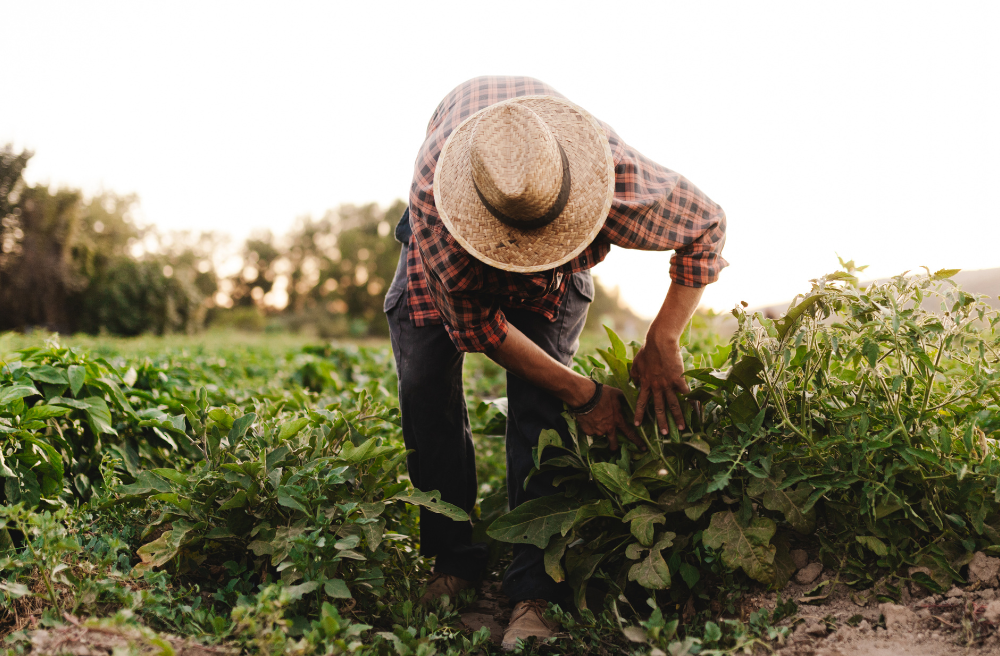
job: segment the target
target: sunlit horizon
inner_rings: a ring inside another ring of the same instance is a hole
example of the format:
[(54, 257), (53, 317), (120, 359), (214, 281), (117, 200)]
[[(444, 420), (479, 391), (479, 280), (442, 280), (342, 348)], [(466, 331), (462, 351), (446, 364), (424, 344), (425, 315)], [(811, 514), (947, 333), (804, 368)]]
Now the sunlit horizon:
[[(166, 230), (208, 230), (230, 235), (234, 245), (257, 229), (283, 234), (303, 215), (318, 217), (342, 204), (388, 203), (405, 195), (426, 122), (440, 98), (459, 82), (479, 74), (523, 74), (541, 78), (615, 128), (632, 147), (692, 180), (727, 211), (729, 230), (725, 256), (732, 264), (705, 293), (703, 305), (724, 312), (742, 300), (757, 307), (780, 303), (807, 289), (809, 279), (837, 269), (837, 255), (870, 266), (865, 273), (876, 279), (918, 268), (1000, 268), (1000, 256), (990, 247), (1000, 235), (995, 189), (1000, 175), (1000, 126), (995, 118), (1000, 94), (1000, 5), (986, 2), (947, 7), (929, 3), (750, 6), (736, 3), (635, 3), (623, 8), (600, 3), (505, 3), (503, 13), (459, 3), (390, 4), (377, 8), (306, 3), (275, 8), (261, 4), (173, 4), (170, 9), (116, 2), (7, 4), (5, 44), (20, 57), (7, 82), (17, 93), (0, 108), (0, 141), (36, 152), (24, 176), (30, 182), (140, 196), (139, 220)], [(669, 254), (615, 250), (593, 273), (643, 317), (655, 315), (668, 284)], [(522, 10), (529, 6), (538, 29), (524, 30)]]

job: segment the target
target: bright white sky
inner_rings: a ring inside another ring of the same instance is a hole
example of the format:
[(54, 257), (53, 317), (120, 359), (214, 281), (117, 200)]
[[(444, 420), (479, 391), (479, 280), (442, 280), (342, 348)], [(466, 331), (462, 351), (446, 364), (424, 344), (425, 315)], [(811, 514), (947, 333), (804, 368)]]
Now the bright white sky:
[[(454, 85), (480, 74), (523, 74), (541, 78), (609, 124), (644, 154), (690, 178), (728, 211), (729, 233), (725, 254), (732, 265), (706, 293), (704, 304), (724, 311), (742, 299), (755, 306), (787, 299), (808, 287), (807, 279), (836, 268), (836, 254), (870, 264), (873, 277), (920, 267), (1000, 267), (1000, 216), (996, 196), (1000, 176), (1000, 2), (544, 2), (175, 2), (171, 3), (0, 1), (0, 38), (5, 53), (4, 100), (0, 105), (0, 140), (36, 151), (27, 173), (28, 181), (140, 194), (143, 218), (165, 229), (215, 230), (242, 237), (254, 228), (287, 229), (298, 215), (319, 214), (342, 203), (388, 202), (407, 193), (414, 158), (431, 111)], [(667, 287), (669, 255), (616, 250), (594, 271), (643, 315), (654, 315)]]

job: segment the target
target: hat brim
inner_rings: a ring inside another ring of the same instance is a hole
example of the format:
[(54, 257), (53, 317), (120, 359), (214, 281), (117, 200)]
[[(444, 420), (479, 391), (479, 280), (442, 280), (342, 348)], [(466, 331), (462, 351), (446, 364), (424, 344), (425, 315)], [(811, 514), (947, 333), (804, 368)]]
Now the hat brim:
[(503, 102), (522, 104), (536, 113), (552, 131), (565, 152), (569, 163), (571, 184), (569, 198), (561, 214), (546, 226), (528, 231), (512, 228), (499, 221), (483, 204), (473, 184), (470, 152), (471, 134), (482, 110), (466, 119), (449, 137), (437, 162), (433, 187), (436, 206), (439, 216), (449, 232), (463, 248), (482, 262), (502, 270), (527, 273), (552, 269), (573, 259), (591, 243), (603, 227), (614, 196), (614, 163), (607, 137), (599, 123), (585, 110), (566, 100), (550, 96), (523, 96)]

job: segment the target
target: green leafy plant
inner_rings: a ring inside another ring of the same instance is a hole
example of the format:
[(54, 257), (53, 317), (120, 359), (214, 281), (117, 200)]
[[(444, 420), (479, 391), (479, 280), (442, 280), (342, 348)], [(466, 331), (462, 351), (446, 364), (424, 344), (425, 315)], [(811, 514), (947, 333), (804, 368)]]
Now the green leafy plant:
[[(958, 571), (976, 549), (995, 550), (1000, 542), (1000, 453), (993, 438), (999, 428), (998, 314), (973, 296), (947, 286), (953, 271), (897, 278), (859, 290), (852, 262), (844, 271), (814, 280), (812, 290), (777, 321), (736, 308), (738, 328), (729, 345), (688, 358), (695, 366), (685, 373), (694, 383), (685, 408), (687, 430), (679, 432), (672, 419), (662, 440), (650, 415), (638, 430), (649, 451), (640, 454), (624, 440), (621, 451), (611, 452), (606, 439), (581, 435), (567, 414), (572, 440), (565, 444), (554, 430), (542, 433), (535, 455), (537, 471), (554, 471), (561, 493), (526, 503), (492, 522), (487, 534), (500, 541), (530, 543), (545, 549), (546, 571), (573, 586), (578, 606), (586, 605), (586, 586), (600, 567), (624, 590), (632, 583), (652, 591), (672, 589), (678, 582), (697, 593), (722, 573), (704, 565), (719, 559), (727, 571), (739, 571), (767, 586), (781, 587), (794, 570), (788, 554), (791, 536), (816, 536), (827, 564), (844, 572), (844, 582), (860, 585), (872, 582), (872, 565), (899, 573), (921, 566), (931, 573), (914, 577), (935, 590), (961, 579)], [(588, 359), (596, 379), (622, 389), (633, 410), (638, 396), (628, 374), (638, 343), (628, 348), (609, 330), (611, 347)], [(924, 308), (931, 300), (941, 303), (939, 313)]]
[(300, 596), (313, 592), (334, 599), (351, 598), (351, 588), (381, 593), (385, 582), (382, 563), (392, 558), (399, 544), (409, 539), (395, 531), (402, 527), (410, 528), (413, 520), (398, 502), (422, 506), (455, 519), (469, 519), (464, 511), (440, 501), (436, 492), (421, 492), (397, 480), (399, 466), (407, 455), (380, 425), (395, 427), (399, 411), (376, 404), (362, 392), (358, 407), (345, 413), (333, 406), (295, 414), (284, 413), (273, 404), (257, 403), (257, 412), (243, 413), (237, 407), (209, 408), (206, 395), (201, 393), (198, 412), (188, 410), (188, 417), (206, 458), (186, 472), (161, 467), (141, 472), (135, 483), (118, 488), (115, 503), (143, 503), (157, 514), (143, 534), (147, 541), (138, 551), (141, 570), (167, 566), (178, 572), (189, 571), (209, 558), (245, 562), (265, 578), (273, 571)]

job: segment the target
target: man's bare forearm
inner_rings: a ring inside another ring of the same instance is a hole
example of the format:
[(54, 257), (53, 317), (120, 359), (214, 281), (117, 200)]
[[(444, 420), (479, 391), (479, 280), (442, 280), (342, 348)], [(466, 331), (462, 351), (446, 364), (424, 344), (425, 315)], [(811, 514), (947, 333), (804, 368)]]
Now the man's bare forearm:
[[(593, 381), (577, 373), (555, 360), (512, 325), (508, 325), (508, 334), (501, 346), (487, 355), (508, 371), (551, 393), (571, 407), (579, 407), (588, 403), (595, 395), (597, 387)], [(618, 449), (617, 432), (624, 433), (641, 452), (647, 449), (629, 422), (625, 397), (621, 391), (611, 387), (605, 387), (595, 406), (585, 414), (577, 415), (577, 425), (584, 434), (607, 437), (612, 450)]]
[(667, 412), (672, 414), (678, 427), (685, 428), (685, 423), (678, 395), (690, 392), (683, 375), (684, 369), (679, 340), (696, 309), (703, 293), (703, 288), (694, 288), (672, 283), (659, 312), (648, 330), (645, 343), (634, 359), (630, 373), (635, 383), (640, 389), (634, 421), (637, 426), (642, 422), (648, 402), (652, 402), (655, 415), (662, 434), (668, 432)]
[(647, 340), (654, 339), (661, 343), (672, 342), (679, 345), (679, 340), (698, 307), (705, 288), (688, 287), (675, 283), (671, 283), (664, 301), (656, 317), (651, 324), (647, 334)]
[(508, 324), (508, 334), (501, 346), (486, 355), (508, 371), (513, 373), (533, 384), (550, 392), (572, 407), (581, 406), (590, 399), (597, 387), (590, 379), (579, 374), (554, 359), (512, 325)]

